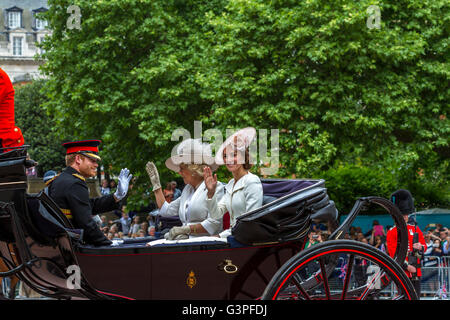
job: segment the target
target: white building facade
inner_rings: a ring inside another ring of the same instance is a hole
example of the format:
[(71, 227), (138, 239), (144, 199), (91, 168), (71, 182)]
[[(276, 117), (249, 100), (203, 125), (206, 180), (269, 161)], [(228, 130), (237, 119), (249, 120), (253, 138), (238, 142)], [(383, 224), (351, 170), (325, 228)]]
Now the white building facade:
[(48, 10), (47, 0), (0, 0), (0, 66), (9, 76), (13, 83), (31, 80), (40, 76), (38, 68), (43, 61), (35, 59), (35, 55), (41, 51), (36, 45), (39, 42), (49, 33), (46, 21), (38, 18), (37, 14)]

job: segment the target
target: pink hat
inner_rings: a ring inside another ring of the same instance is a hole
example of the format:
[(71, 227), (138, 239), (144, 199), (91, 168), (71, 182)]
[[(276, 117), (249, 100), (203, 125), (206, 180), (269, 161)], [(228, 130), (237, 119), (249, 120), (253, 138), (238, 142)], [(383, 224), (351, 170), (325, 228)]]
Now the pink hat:
[(223, 152), (225, 148), (229, 145), (234, 145), (238, 151), (245, 151), (250, 145), (256, 136), (256, 129), (252, 127), (247, 127), (236, 132), (232, 135), (228, 137), (225, 141), (220, 147), (216, 153), (215, 160), (216, 164), (222, 165), (226, 163), (223, 160)]

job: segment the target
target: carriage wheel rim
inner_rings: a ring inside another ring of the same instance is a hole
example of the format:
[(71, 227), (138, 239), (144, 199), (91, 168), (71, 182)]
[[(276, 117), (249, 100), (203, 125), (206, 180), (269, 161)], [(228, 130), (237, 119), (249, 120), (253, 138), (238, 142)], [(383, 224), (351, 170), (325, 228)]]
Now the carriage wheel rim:
[(402, 286), (403, 291), (407, 296), (409, 301), (411, 298), (408, 291), (403, 282), (393, 270), (383, 262), (370, 254), (360, 251), (353, 249), (334, 249), (332, 250), (326, 251), (317, 254), (309, 258), (297, 266), (286, 276), (278, 287), (275, 293), (272, 298), (272, 300), (275, 300), (279, 293), (279, 292), (283, 287), (286, 282), (299, 268), (313, 260), (327, 254), (332, 254), (338, 252), (352, 252), (362, 256), (364, 255), (373, 259), (390, 271), (391, 275), (394, 275)]

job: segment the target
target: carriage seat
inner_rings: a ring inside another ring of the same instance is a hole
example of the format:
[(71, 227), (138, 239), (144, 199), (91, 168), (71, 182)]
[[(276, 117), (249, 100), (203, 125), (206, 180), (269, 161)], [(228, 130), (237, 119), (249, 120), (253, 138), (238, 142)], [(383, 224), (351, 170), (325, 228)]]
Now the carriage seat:
[(43, 192), (40, 193), (27, 195), (27, 205), (29, 214), (32, 221), (38, 232), (45, 237), (41, 237), (48, 240), (56, 238), (66, 233), (71, 239), (81, 243), (83, 236), (83, 230), (74, 228), (65, 221), (61, 216), (52, 209), (51, 203), (48, 203), (49, 198), (47, 198)]
[(293, 240), (302, 239), (307, 236), (312, 219), (322, 219), (330, 221), (336, 220), (337, 216), (337, 211), (334, 205), (334, 202), (329, 199), (323, 180), (279, 180), (261, 179), (264, 197), (262, 207), (251, 211), (238, 217), (235, 225), (232, 229), (232, 234), (238, 242), (248, 245), (253, 245), (276, 242), (283, 242)]
[(306, 188), (314, 184), (313, 182), (309, 181), (295, 181), (297, 180), (291, 181), (292, 180), (278, 181), (270, 182), (266, 180), (262, 180), (263, 196), (263, 205), (270, 203), (282, 197), (292, 193)]

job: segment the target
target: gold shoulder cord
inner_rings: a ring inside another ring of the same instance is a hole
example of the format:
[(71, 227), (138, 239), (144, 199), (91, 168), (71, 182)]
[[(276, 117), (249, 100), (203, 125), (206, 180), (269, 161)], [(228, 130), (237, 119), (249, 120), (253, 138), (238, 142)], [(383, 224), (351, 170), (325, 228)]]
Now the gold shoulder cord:
[(60, 174), (57, 175), (46, 182), (45, 183), (46, 187), (47, 186), (56, 179), (59, 175)]
[(72, 175), (82, 180), (83, 181), (85, 181), (85, 178), (82, 176), (78, 174), (75, 173), (73, 174)]

